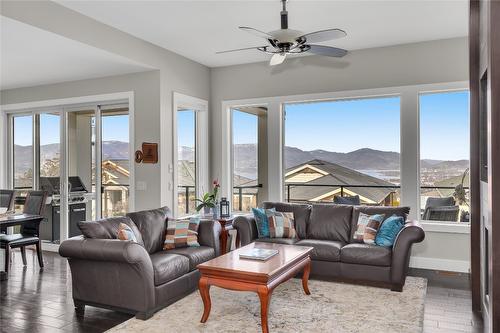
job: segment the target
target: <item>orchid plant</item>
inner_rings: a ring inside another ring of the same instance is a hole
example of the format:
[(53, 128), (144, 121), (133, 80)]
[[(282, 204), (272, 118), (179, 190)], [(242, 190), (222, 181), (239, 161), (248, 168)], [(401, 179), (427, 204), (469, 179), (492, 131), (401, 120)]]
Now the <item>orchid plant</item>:
[(196, 202), (200, 202), (196, 208), (197, 212), (204, 208), (215, 208), (217, 203), (218, 189), (219, 191), (220, 186), (219, 182), (217, 179), (212, 182), (213, 188), (211, 192), (209, 192), (205, 193), (201, 199), (196, 199)]

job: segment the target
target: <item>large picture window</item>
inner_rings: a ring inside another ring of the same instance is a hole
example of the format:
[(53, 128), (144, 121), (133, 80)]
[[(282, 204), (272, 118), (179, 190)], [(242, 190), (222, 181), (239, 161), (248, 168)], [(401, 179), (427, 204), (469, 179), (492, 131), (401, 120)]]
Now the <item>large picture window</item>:
[(393, 206), (399, 205), (400, 197), (399, 189), (400, 177), (400, 97), (388, 97), (338, 100), (302, 103), (291, 103), (284, 106), (285, 115), (284, 126), (285, 130), (284, 165), (284, 197), (289, 202), (331, 202)]
[(451, 222), (469, 222), (469, 103), (469, 91), (455, 91), (453, 92), (445, 92), (421, 94), (419, 99), (420, 113), (420, 201), (421, 219)]

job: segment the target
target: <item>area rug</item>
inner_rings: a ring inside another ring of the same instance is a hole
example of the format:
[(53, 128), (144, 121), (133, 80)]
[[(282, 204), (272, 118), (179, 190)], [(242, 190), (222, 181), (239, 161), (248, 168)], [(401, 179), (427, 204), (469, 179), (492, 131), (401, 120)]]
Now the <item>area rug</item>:
[[(269, 332), (334, 332), (338, 333), (365, 332), (396, 332), (400, 333), (423, 332), (424, 301), (427, 287), (426, 279), (408, 276), (403, 292), (393, 292), (387, 289), (316, 280), (309, 280), (310, 297), (304, 294), (300, 279), (293, 279), (277, 287), (272, 295), (269, 317)], [(160, 311), (147, 321), (143, 321), (133, 318), (113, 328), (107, 332), (146, 332), (150, 333), (181, 332), (204, 332), (211, 333), (234, 332), (261, 332), (259, 299), (256, 293), (231, 291), (212, 286), (210, 290), (212, 305), (211, 313), (205, 325), (199, 322), (204, 309), (200, 295), (196, 292)]]

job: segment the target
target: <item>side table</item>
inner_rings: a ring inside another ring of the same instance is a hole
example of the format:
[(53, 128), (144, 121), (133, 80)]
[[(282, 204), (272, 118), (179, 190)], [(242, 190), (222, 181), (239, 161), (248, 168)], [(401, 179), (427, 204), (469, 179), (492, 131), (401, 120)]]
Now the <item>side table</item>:
[(230, 230), (234, 230), (232, 224), (235, 217), (233, 216), (229, 216), (231, 217), (226, 217), (222, 218), (222, 217), (216, 219), (220, 224), (222, 228), (221, 234), (220, 237), (220, 249), (221, 255), (226, 254), (227, 252), (227, 245), (229, 233)]

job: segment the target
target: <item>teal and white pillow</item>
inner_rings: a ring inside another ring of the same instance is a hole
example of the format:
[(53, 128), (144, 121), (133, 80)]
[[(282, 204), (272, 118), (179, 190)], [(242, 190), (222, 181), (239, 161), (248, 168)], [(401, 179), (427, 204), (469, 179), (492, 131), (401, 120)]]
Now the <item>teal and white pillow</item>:
[(380, 246), (389, 247), (393, 246), (397, 236), (401, 230), (404, 226), (405, 222), (403, 217), (395, 215), (393, 215), (386, 219), (382, 224), (376, 236), (375, 240), (375, 244)]

